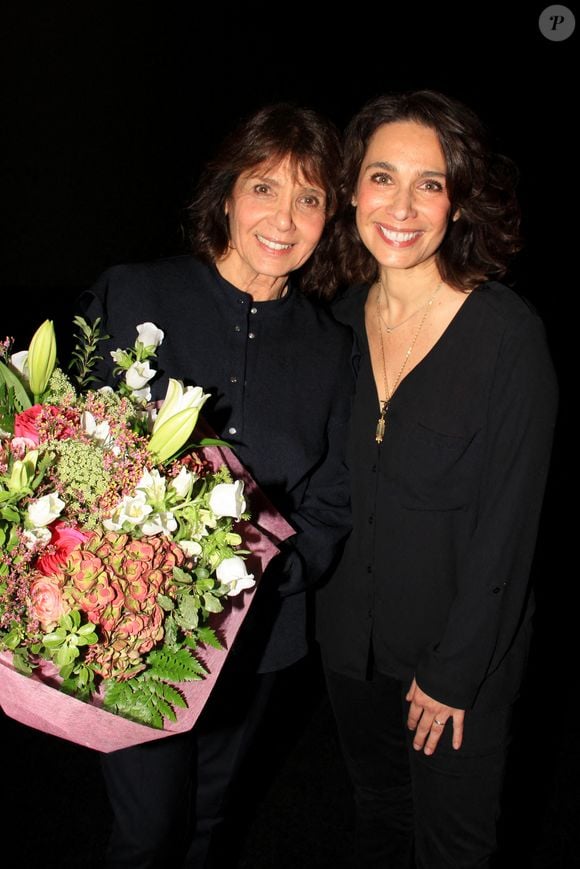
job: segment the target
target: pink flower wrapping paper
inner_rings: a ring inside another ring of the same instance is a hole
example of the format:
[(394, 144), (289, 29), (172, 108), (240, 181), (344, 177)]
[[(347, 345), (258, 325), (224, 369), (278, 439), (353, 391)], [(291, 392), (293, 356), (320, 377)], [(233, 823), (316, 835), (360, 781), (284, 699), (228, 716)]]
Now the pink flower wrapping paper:
[[(0, 705), (6, 715), (25, 725), (100, 752), (107, 753), (187, 731), (193, 727), (210, 695), (237, 634), (248, 612), (261, 577), (268, 563), (279, 552), (278, 544), (295, 534), (294, 530), (276, 510), (229, 448), (208, 445), (199, 451), (215, 471), (225, 463), (236, 478), (244, 481), (251, 518), (249, 522), (239, 521), (237, 528), (243, 539), (243, 545), (250, 553), (245, 559), (248, 570), (256, 578), (256, 586), (229, 600), (224, 610), (211, 618), (211, 625), (219, 636), (224, 648), (220, 650), (208, 647), (195, 654), (209, 671), (203, 679), (178, 685), (188, 704), (186, 709), (176, 709), (176, 722), (167, 722), (163, 730), (136, 723), (100, 708), (98, 695), (92, 702), (86, 703), (59, 691), (55, 666), (43, 661), (31, 677), (14, 670), (11, 652), (0, 653)], [(201, 430), (201, 435), (212, 436), (210, 432)], [(200, 422), (197, 433), (205, 426)]]

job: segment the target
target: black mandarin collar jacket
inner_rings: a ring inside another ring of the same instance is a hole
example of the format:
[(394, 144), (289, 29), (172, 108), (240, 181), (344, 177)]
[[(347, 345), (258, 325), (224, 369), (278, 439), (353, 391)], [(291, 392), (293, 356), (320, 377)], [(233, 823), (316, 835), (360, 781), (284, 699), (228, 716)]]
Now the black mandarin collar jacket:
[(314, 303), (291, 287), (280, 300), (258, 302), (223, 279), (216, 270), (186, 255), (151, 262), (121, 265), (108, 269), (80, 299), (79, 309), (90, 321), (101, 316), (103, 331), (112, 337), (99, 348), (106, 364), (101, 379), (110, 382), (113, 363), (109, 351), (134, 346), (137, 324), (153, 322), (166, 333), (153, 364), (159, 374), (153, 382), (153, 398), (163, 398), (169, 376), (200, 387), (212, 394), (201, 412), (211, 427), (231, 446), (271, 501), (297, 531), (287, 548), (266, 573), (235, 645), (242, 666), (252, 667), (254, 661), (262, 671), (275, 670), (299, 660), (307, 651), (307, 588), (319, 581), (334, 560), (340, 542), (350, 527), (349, 493), (344, 456), (345, 435), (353, 385), (351, 329), (337, 323), (322, 305)]

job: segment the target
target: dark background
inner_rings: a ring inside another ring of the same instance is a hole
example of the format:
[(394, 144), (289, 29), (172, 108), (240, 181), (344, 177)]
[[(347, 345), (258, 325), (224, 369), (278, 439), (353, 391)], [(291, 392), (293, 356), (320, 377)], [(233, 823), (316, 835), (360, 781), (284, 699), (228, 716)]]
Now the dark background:
[[(1, 12), (2, 114), (2, 256), (0, 260), (0, 337), (15, 336), (17, 349), (25, 349), (36, 327), (47, 317), (68, 323), (76, 296), (110, 265), (183, 251), (182, 216), (200, 168), (224, 133), (244, 114), (271, 100), (293, 99), (328, 113), (341, 128), (365, 100), (386, 90), (429, 86), (461, 99), (477, 111), (495, 135), (497, 147), (514, 158), (520, 167), (526, 248), (515, 265), (516, 288), (536, 305), (545, 322), (561, 385), (562, 403), (534, 573), (538, 604), (536, 639), (520, 709), (520, 723), (507, 790), (503, 830), (506, 866), (567, 867), (578, 865), (578, 728), (571, 657), (575, 649), (577, 569), (572, 568), (568, 542), (573, 533), (564, 481), (570, 415), (568, 357), (577, 333), (577, 279), (571, 267), (578, 165), (571, 80), (579, 33), (560, 43), (541, 35), (537, 18), (547, 4), (529, 3), (519, 12), (502, 3), (473, 5), (353, 4), (344, 8), (323, 7), (315, 24), (312, 3), (281, 7), (258, 3), (200, 9), (198, 4), (117, 4), (53, 3)], [(269, 777), (256, 757), (245, 795), (249, 836), (242, 865), (249, 867), (349, 867), (351, 819), (346, 784), (315, 656), (312, 661), (286, 675), (263, 745), (270, 752)], [(8, 828), (42, 812), (23, 839), (20, 865), (100, 866), (109, 819), (95, 754), (0, 718), (0, 732), (14, 764), (4, 789)]]

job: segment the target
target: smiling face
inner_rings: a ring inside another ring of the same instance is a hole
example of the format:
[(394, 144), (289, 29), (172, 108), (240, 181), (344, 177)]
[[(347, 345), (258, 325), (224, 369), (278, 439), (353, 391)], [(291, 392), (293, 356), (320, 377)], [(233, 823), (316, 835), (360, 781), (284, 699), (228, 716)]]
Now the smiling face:
[(446, 162), (436, 132), (431, 128), (412, 121), (397, 121), (380, 126), (370, 139), (360, 170), (353, 202), (356, 207), (356, 222), (362, 241), (382, 267), (399, 269), (428, 268), (433, 264), (436, 253), (445, 235), (450, 215), (450, 203), (446, 185)]
[(326, 197), (321, 187), (311, 182), (287, 158), (277, 164), (263, 164), (241, 175), (237, 180), (227, 204), (227, 212), (230, 234), (230, 247), (218, 264), (221, 274), (233, 284), (252, 293), (255, 298), (274, 298), (285, 284), (288, 274), (303, 265), (313, 252), (323, 232), (326, 212)]

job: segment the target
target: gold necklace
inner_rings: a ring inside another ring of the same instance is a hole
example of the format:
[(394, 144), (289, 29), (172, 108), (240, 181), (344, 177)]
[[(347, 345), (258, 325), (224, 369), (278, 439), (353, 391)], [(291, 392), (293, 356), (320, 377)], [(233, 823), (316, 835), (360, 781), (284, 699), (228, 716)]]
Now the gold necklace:
[[(428, 302), (424, 303), (411, 314), (406, 318), (402, 321), (393, 326), (389, 326), (386, 322), (382, 314), (380, 315), (385, 328), (386, 333), (390, 334), (401, 326), (408, 322), (416, 316), (422, 310)], [(382, 278), (379, 278), (379, 288), (380, 286), (379, 295), (381, 291), (387, 296), (382, 282)], [(439, 284), (435, 293), (439, 289)]]
[[(386, 367), (382, 329), (384, 324), (388, 334), (389, 330), (384, 323), (380, 310), (380, 302), (381, 294), (379, 289), (377, 296), (377, 316), (379, 331), (379, 337), (383, 372), (385, 399), (381, 404), (380, 414), (377, 423), (375, 437), (377, 444), (381, 444), (383, 440), (386, 426), (386, 417), (391, 400), (400, 382), (408, 360), (413, 350), (423, 325), (436, 295), (444, 282), (441, 281), (425, 304), (403, 322), (396, 325), (401, 325), (424, 308), (424, 313), (414, 334), (410, 345), (405, 353), (402, 364), (395, 379), (392, 390), (389, 389)], [(381, 288), (383, 282), (379, 281)]]

